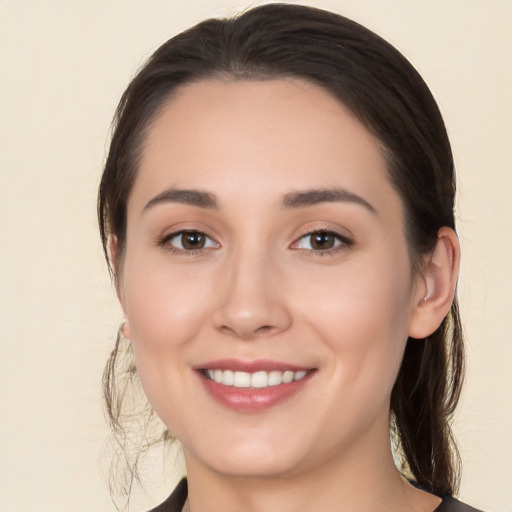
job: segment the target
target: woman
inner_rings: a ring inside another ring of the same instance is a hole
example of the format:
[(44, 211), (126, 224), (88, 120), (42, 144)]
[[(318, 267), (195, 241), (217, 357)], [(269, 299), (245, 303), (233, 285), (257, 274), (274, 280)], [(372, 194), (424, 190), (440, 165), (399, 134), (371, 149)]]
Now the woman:
[[(188, 477), (156, 511), (364, 510), (473, 511), (450, 496), (457, 490), (457, 458), (448, 423), (459, 398), (463, 372), (463, 345), (455, 292), (460, 253), (453, 217), (455, 182), (450, 144), (438, 108), (423, 80), (399, 52), (370, 31), (343, 17), (308, 7), (275, 4), (255, 8), (231, 20), (209, 20), (173, 38), (156, 51), (123, 94), (99, 194), (99, 215), (102, 240), (126, 317), (122, 332), (132, 345), (137, 374), (154, 410), (183, 446)], [(112, 424), (120, 430), (121, 400), (116, 394), (120, 337), (106, 368), (106, 397)], [(394, 457), (389, 433), (398, 447)]]

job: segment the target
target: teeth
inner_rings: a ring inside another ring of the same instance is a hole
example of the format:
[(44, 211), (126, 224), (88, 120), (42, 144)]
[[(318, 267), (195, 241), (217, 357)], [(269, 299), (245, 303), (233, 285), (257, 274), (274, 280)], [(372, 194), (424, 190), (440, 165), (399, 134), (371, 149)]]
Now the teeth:
[(307, 371), (299, 371), (295, 372), (290, 370), (282, 371), (273, 371), (269, 372), (263, 371), (252, 373), (228, 370), (216, 370), (208, 369), (205, 373), (209, 379), (223, 385), (232, 386), (239, 388), (264, 388), (289, 383), (303, 379), (307, 375)]
[[(284, 382), (283, 377), (283, 373), (280, 371), (271, 371), (268, 375), (268, 384), (269, 386), (273, 386), (278, 385)], [(294, 372), (289, 372), (292, 373)]]
[(233, 382), (234, 387), (241, 388), (246, 388), (250, 387), (251, 383), (251, 374), (245, 372), (241, 372), (238, 371), (234, 372), (234, 384)]
[(256, 388), (264, 388), (268, 386), (268, 376), (267, 372), (261, 371), (253, 374), (252, 373), (251, 382), (251, 387)]
[(285, 371), (283, 375), (282, 379), (284, 383), (289, 383), (293, 381), (294, 379), (294, 372), (290, 371)]
[(222, 372), (222, 383), (225, 385), (230, 385), (230, 386), (234, 385), (234, 372), (230, 370), (225, 370), (227, 371)]

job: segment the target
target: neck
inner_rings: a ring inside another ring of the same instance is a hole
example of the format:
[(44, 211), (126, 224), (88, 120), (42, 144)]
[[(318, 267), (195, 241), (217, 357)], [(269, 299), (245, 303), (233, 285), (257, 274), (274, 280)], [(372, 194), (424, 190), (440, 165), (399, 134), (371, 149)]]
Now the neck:
[(372, 443), (372, 450), (368, 451), (365, 446), (351, 446), (342, 459), (338, 457), (311, 468), (292, 471), (286, 474), (267, 476), (236, 476), (219, 473), (206, 466), (185, 450), (189, 483), (189, 499), (184, 510), (188, 512), (241, 512), (267, 512), (274, 509), (283, 512), (316, 512), (320, 510), (351, 512), (393, 512), (397, 511), (432, 512), (440, 503), (439, 498), (415, 489), (398, 472), (394, 464), (390, 448), (389, 437), (385, 436), (378, 444)]

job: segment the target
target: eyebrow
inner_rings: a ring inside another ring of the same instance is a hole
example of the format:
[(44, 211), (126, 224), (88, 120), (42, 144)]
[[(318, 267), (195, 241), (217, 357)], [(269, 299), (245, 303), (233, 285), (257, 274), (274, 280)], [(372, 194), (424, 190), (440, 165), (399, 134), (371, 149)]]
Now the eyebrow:
[(217, 199), (213, 194), (199, 190), (177, 189), (170, 188), (164, 191), (151, 199), (144, 207), (143, 212), (144, 213), (149, 209), (157, 205), (164, 203), (174, 203), (185, 204), (210, 209), (218, 209), (219, 207)]
[[(337, 188), (333, 189), (316, 189), (289, 193), (284, 195), (281, 206), (285, 209), (297, 209), (316, 205), (327, 202), (345, 202), (358, 204), (364, 207), (373, 214), (377, 214), (376, 209), (367, 201), (358, 195), (344, 189)], [(175, 189), (171, 188), (164, 191), (152, 198), (144, 207), (143, 213), (154, 206), (165, 203), (177, 203), (190, 205), (208, 209), (219, 209), (219, 203), (215, 195), (204, 191), (189, 189)]]
[(282, 205), (284, 209), (293, 209), (307, 207), (327, 202), (343, 202), (354, 203), (362, 206), (372, 213), (377, 214), (376, 208), (363, 198), (358, 195), (344, 189), (337, 188), (333, 189), (319, 189), (289, 193), (284, 196)]

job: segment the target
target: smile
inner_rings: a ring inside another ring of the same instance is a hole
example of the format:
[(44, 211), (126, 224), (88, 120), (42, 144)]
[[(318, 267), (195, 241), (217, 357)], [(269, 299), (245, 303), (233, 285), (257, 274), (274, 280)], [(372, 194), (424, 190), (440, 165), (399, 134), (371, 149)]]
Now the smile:
[(289, 399), (307, 386), (319, 369), (313, 367), (297, 366), (289, 363), (266, 360), (243, 361), (232, 359), (222, 359), (224, 360), (211, 361), (195, 368), (206, 391), (217, 403), (232, 410), (245, 413), (256, 413), (264, 411)]
[(208, 369), (203, 372), (208, 379), (224, 386), (232, 386), (236, 388), (256, 388), (260, 389), (283, 384), (287, 384), (304, 379), (308, 372), (304, 370), (298, 371), (287, 370), (283, 371), (259, 371), (251, 373), (242, 371), (225, 370), (215, 369)]

